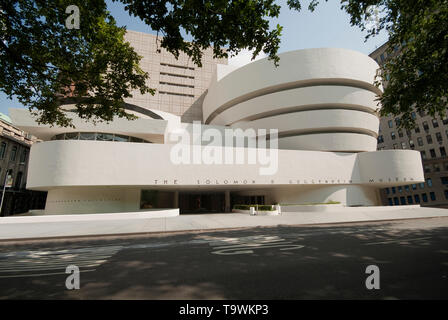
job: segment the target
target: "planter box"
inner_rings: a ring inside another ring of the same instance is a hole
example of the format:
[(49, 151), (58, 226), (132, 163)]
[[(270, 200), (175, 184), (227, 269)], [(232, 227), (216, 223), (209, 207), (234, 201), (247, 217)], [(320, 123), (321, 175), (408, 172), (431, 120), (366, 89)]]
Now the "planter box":
[[(279, 215), (279, 214), (278, 210), (273, 210), (271, 211), (255, 211), (255, 215), (265, 215), (270, 216), (275, 215)], [(234, 213), (238, 213), (249, 214), (250, 216), (250, 210), (233, 209), (232, 212)]]

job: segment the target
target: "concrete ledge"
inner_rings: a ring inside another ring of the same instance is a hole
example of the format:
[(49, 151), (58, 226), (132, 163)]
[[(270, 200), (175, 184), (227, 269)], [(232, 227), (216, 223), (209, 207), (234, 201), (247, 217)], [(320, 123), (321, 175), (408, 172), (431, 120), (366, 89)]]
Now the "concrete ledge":
[(125, 220), (161, 218), (179, 216), (179, 208), (174, 209), (152, 209), (135, 212), (111, 213), (85, 214), (76, 214), (54, 215), (47, 215), (37, 212), (33, 212), (29, 215), (14, 216), (2, 217), (0, 220), (0, 225), (5, 224), (30, 223), (55, 222), (63, 222), (102, 221)]
[[(197, 231), (238, 228), (267, 227), (273, 227), (281, 225), (301, 225), (379, 221), (444, 217), (448, 217), (448, 210), (436, 208), (422, 208), (418, 206), (398, 206), (396, 207), (339, 207), (340, 211), (302, 212), (285, 212), (281, 215), (273, 216), (252, 216), (240, 213), (183, 215), (172, 217), (155, 218), (151, 212), (141, 213), (104, 214), (52, 216), (8, 217), (0, 218), (0, 240), (9, 240), (90, 236), (107, 235), (157, 233), (164, 232)], [(178, 210), (174, 208), (172, 214), (178, 214)]]
[(407, 209), (420, 208), (420, 205), (413, 205), (391, 206), (375, 206), (367, 207), (369, 206), (357, 207), (348, 207), (341, 204), (324, 204), (320, 205), (291, 205), (289, 206), (281, 205), (281, 212), (297, 212), (295, 213), (305, 212), (350, 212), (362, 210), (363, 211), (367, 211), (371, 210), (376, 211), (390, 211)]

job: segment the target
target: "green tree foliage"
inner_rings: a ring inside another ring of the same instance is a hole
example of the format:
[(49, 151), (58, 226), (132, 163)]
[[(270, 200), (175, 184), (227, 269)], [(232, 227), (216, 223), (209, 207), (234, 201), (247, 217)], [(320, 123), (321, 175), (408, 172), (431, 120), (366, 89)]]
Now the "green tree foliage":
[[(201, 51), (212, 46), (215, 57), (228, 57), (228, 50), (236, 54), (242, 49), (247, 48), (254, 51), (253, 56), (256, 57), (260, 51), (264, 51), (273, 62), (278, 64), (277, 52), (279, 48), (282, 27), (278, 25), (270, 31), (269, 18), (279, 17), (280, 7), (274, 0), (154, 0), (150, 1), (140, 0), (113, 0), (125, 3), (125, 9), (132, 15), (138, 17), (154, 30), (160, 33), (163, 37), (160, 45), (177, 57), (181, 51), (189, 55), (197, 65), (201, 67)], [(183, 34), (187, 35), (193, 39), (191, 42), (185, 42)]]
[[(140, 69), (139, 64), (140, 58), (129, 44), (124, 41), (125, 28), (117, 28), (114, 20), (107, 11), (104, 0), (54, 0), (50, 1), (40, 0), (2, 0), (0, 7), (0, 89), (9, 96), (17, 96), (18, 100), (36, 114), (40, 123), (53, 124), (63, 126), (73, 125), (60, 107), (63, 97), (70, 95), (70, 99), (76, 104), (76, 112), (82, 118), (86, 119), (111, 121), (115, 115), (132, 119), (132, 115), (125, 112), (123, 105), (124, 98), (130, 97), (132, 89), (139, 89), (141, 93), (154, 93), (146, 84), (149, 76)], [(80, 29), (67, 29), (66, 24), (67, 15), (66, 8), (70, 5), (77, 5), (80, 11)]]
[[(381, 70), (381, 77), (376, 80), (378, 86), (383, 80), (386, 84), (383, 95), (379, 99), (382, 105), (381, 115), (391, 115), (400, 116), (402, 127), (411, 128), (415, 124), (412, 115), (413, 110), (423, 111), (434, 117), (438, 114), (442, 117), (446, 117), (448, 90), (448, 0), (342, 0), (341, 4), (343, 9), (351, 16), (351, 24), (367, 31), (366, 39), (376, 35), (382, 30), (386, 30), (389, 36), (388, 53), (389, 57)], [(379, 18), (376, 24), (369, 24), (372, 12), (369, 8), (375, 7), (379, 13)]]
[[(146, 85), (149, 74), (142, 72), (138, 65), (140, 58), (123, 38), (126, 29), (117, 27), (113, 19), (107, 11), (104, 0), (57, 0), (53, 1), (33, 0), (3, 0), (0, 5), (0, 89), (9, 96), (16, 95), (20, 101), (38, 114), (40, 123), (70, 125), (70, 121), (60, 109), (61, 97), (67, 94), (69, 86), (76, 82), (75, 91), (70, 93), (77, 106), (76, 112), (84, 119), (112, 120), (113, 116), (132, 118), (122, 107), (124, 99), (130, 96), (132, 90), (139, 89), (142, 94), (155, 92)], [(404, 125), (412, 125), (411, 113), (414, 109), (424, 110), (432, 115), (445, 112), (447, 83), (448, 0), (341, 0), (341, 8), (351, 16), (351, 24), (367, 31), (366, 40), (386, 28), (390, 38), (390, 51), (400, 47), (401, 53), (386, 63), (381, 74), (389, 80), (383, 95), (379, 99), (383, 105), (382, 114), (401, 115)], [(263, 50), (276, 65), (280, 62), (277, 55), (282, 28), (279, 24), (271, 28), (268, 22), (280, 14), (280, 6), (273, 0), (113, 0), (122, 2), (130, 15), (138, 17), (161, 36), (161, 46), (176, 56), (182, 51), (192, 58), (193, 62), (201, 66), (202, 50), (211, 46), (215, 57), (227, 57), (229, 52), (237, 53), (244, 48), (253, 50), (254, 57)], [(80, 8), (80, 29), (69, 29), (65, 27), (66, 7), (74, 4)], [(380, 11), (380, 18), (373, 28), (368, 25), (372, 14), (368, 9), (374, 7)], [(288, 7), (293, 10), (301, 10), (301, 0), (287, 0)], [(319, 4), (319, 0), (305, 1), (311, 11)], [(185, 41), (186, 36), (193, 40)]]

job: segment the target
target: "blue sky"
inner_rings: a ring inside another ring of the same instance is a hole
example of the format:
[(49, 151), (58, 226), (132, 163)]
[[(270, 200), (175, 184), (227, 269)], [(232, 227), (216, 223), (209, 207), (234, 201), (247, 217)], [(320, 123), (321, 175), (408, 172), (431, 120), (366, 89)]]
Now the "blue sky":
[[(384, 32), (379, 35), (364, 42), (366, 32), (362, 32), (359, 28), (350, 26), (350, 18), (345, 12), (341, 10), (339, 1), (333, 0), (326, 2), (322, 0), (321, 3), (314, 12), (309, 12), (306, 8), (308, 1), (304, 0), (302, 5), (303, 9), (299, 12), (289, 10), (286, 5), (286, 0), (281, 0), (277, 2), (283, 7), (278, 18), (271, 21), (272, 25), (279, 24), (283, 26), (283, 33), (281, 39), (281, 43), (279, 53), (283, 52), (307, 48), (328, 47), (346, 48), (359, 51), (363, 53), (368, 54), (387, 41), (387, 34)], [(116, 20), (118, 25), (128, 27), (126, 29), (149, 33), (153, 31), (137, 18), (129, 16), (122, 4), (106, 0), (109, 9)], [(15, 107), (24, 107), (15, 99), (9, 100), (4, 93), (0, 92), (0, 112), (8, 114), (8, 108)], [(248, 55), (241, 54), (241, 59), (248, 59)]]

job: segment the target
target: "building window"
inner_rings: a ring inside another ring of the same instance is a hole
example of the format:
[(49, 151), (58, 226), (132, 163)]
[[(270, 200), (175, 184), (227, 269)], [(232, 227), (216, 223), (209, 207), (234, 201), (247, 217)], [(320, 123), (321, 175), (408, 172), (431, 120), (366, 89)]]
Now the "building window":
[(100, 141), (114, 141), (114, 135), (112, 134), (101, 133), (97, 133), (97, 137), (96, 139)]
[(414, 144), (413, 140), (409, 140), (409, 142), (410, 148), (414, 149), (415, 148), (415, 144)]
[(425, 121), (421, 124), (423, 125), (423, 129), (426, 131), (430, 129), (429, 128), (427, 121)]
[(402, 186), (398, 186), (398, 188), (397, 188), (399, 193), (403, 192), (402, 191)]
[(441, 147), (439, 148), (441, 156), (444, 157), (446, 156), (446, 151), (445, 147)]
[(419, 184), (420, 188), (423, 189), (424, 187), (424, 183), (423, 182)]
[(398, 128), (401, 122), (401, 119), (398, 117), (396, 118), (395, 119), (395, 123)]
[(196, 70), (192, 67), (182, 65), (178, 65), (165, 63), (160, 63), (161, 66), (165, 66), (177, 68), (183, 69), (194, 70)]
[(428, 144), (432, 144), (433, 143), (432, 136), (431, 135), (427, 135), (426, 138)]
[(386, 188), (385, 190), (386, 194), (389, 194), (390, 192), (389, 188)]
[(443, 125), (448, 125), (448, 117), (445, 116), (442, 120)]
[(439, 164), (435, 163), (437, 164), (433, 164), (434, 170), (436, 172), (440, 172), (440, 168)]
[(0, 159), (3, 159), (5, 156), (7, 148), (7, 144), (4, 142), (2, 142), (0, 148)]
[(426, 114), (424, 110), (423, 110), (419, 111), (419, 113), (420, 117), (424, 117)]
[(13, 146), (12, 150), (11, 151), (10, 157), (10, 161), (15, 161), (17, 153), (17, 146)]
[(394, 205), (399, 205), (399, 201), (397, 197), (394, 197)]
[(401, 205), (406, 205), (406, 200), (404, 196), (402, 196), (401, 195), (400, 200)]
[(81, 132), (80, 135), (79, 139), (82, 140), (95, 140), (95, 133), (91, 132)]
[(420, 198), (418, 194), (414, 195), (415, 204), (416, 202), (417, 204), (420, 203)]
[(395, 187), (391, 187), (391, 190), (394, 195), (396, 192), (396, 188)]
[(388, 198), (388, 204), (389, 206), (393, 206), (393, 202), (392, 198)]
[(406, 149), (406, 142), (401, 142), (401, 145), (402, 149)]
[(441, 183), (445, 185), (447, 185), (448, 183), (448, 177), (441, 177), (440, 180), (441, 178)]
[(398, 135), (400, 138), (403, 137), (403, 133), (401, 129), (398, 130)]
[(408, 204), (413, 204), (413, 200), (412, 196), (407, 196), (407, 200)]
[(167, 82), (160, 82), (159, 80), (159, 84), (162, 85), (166, 85), (180, 87), (194, 88), (194, 86), (192, 85), (181, 84), (177, 83)]
[(437, 119), (432, 119), (432, 123), (434, 128), (440, 127), (439, 126)]
[(431, 178), (427, 178), (426, 181), (426, 185), (427, 183), (428, 187), (432, 187), (432, 179)]
[(129, 136), (125, 136), (116, 134), (114, 136), (114, 141), (123, 142), (128, 142), (129, 140)]
[(391, 132), (391, 139), (393, 140), (397, 139), (396, 138), (395, 132)]
[(412, 190), (416, 190), (417, 189), (417, 185), (416, 184), (412, 184)]
[(442, 136), (440, 132), (437, 132), (436, 135), (436, 139), (438, 142), (442, 142), (443, 140)]
[(388, 121), (388, 126), (389, 128), (393, 128), (393, 121), (391, 120)]
[(378, 137), (378, 143), (383, 143), (384, 141), (383, 136), (381, 135), (379, 136)]
[(444, 190), (445, 199), (448, 199), (448, 190)]
[(25, 163), (26, 162), (27, 154), (27, 150), (23, 150), (22, 155), (21, 153), (20, 161), (21, 163)]
[(434, 192), (430, 192), (430, 197), (431, 201), (435, 201), (436, 200), (436, 196)]
[(182, 78), (195, 79), (195, 77), (194, 76), (190, 76), (179, 74), (163, 72), (160, 72), (160, 75), (164, 75), (169, 76)]
[(398, 144), (394, 143), (396, 144), (393, 144), (393, 149), (398, 149)]
[(405, 185), (405, 190), (406, 192), (410, 192), (410, 188), (409, 185)]
[(416, 117), (416, 113), (415, 112), (411, 112), (411, 116), (413, 120), (414, 119), (415, 121)]
[(422, 137), (418, 137), (417, 140), (417, 142), (419, 146), (423, 146), (423, 141)]
[(164, 95), (169, 95), (178, 96), (194, 98), (194, 95), (190, 94), (186, 94), (174, 92), (160, 91), (159, 90), (159, 94)]
[(421, 153), (421, 157), (422, 159), (426, 159), (426, 152), (424, 151), (419, 152)]
[(424, 167), (424, 173), (430, 173), (431, 171), (430, 166), (427, 164), (425, 164)]
[(435, 149), (430, 149), (430, 152), (431, 158), (436, 158), (436, 156)]
[(79, 133), (77, 132), (71, 132), (69, 133), (65, 133), (65, 140), (78, 140), (79, 138)]
[(422, 199), (423, 202), (428, 202), (428, 198), (426, 193), (423, 193), (422, 195), (421, 193)]
[(143, 139), (130, 136), (126, 136), (117, 134), (97, 133), (93, 132), (80, 132), (78, 133), (72, 133), (60, 134), (53, 137), (52, 136), (52, 140), (69, 140), (73, 139), (77, 140), (79, 136), (79, 140), (87, 140), (108, 141), (129, 142), (148, 143), (152, 143)]
[(23, 173), (20, 171), (19, 171), (16, 177), (15, 186), (16, 189), (20, 189), (21, 186)]
[(444, 164), (444, 170), (447, 171), (448, 171), (448, 162), (444, 162), (443, 166)]

